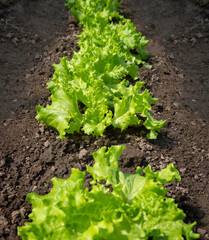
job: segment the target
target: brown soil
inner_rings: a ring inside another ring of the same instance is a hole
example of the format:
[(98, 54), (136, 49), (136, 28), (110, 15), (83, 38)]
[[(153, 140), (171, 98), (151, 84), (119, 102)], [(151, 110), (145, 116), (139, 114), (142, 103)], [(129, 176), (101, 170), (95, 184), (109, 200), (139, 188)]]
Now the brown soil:
[(85, 171), (85, 165), (93, 162), (91, 154), (102, 146), (110, 146), (116, 144), (124, 144), (126, 148), (121, 157), (119, 165), (122, 170), (128, 172), (134, 172), (137, 165), (144, 167), (150, 164), (155, 171), (163, 168), (171, 161), (180, 172), (183, 180), (179, 183), (173, 183), (168, 186), (168, 196), (174, 197), (179, 205), (187, 214), (186, 222), (197, 221), (197, 226), (195, 230), (201, 234), (201, 239), (209, 239), (209, 186), (208, 182), (209, 166), (209, 131), (208, 127), (209, 105), (209, 67), (209, 12), (207, 6), (201, 7), (195, 2), (187, 0), (157, 0), (153, 1), (139, 0), (123, 0), (121, 13), (132, 19), (138, 31), (142, 32), (150, 41), (148, 49), (150, 54), (149, 62), (153, 65), (152, 69), (140, 69), (139, 79), (144, 81), (154, 97), (160, 99), (153, 108), (155, 117), (159, 119), (166, 119), (167, 123), (156, 141), (149, 141), (142, 136), (141, 129), (137, 128), (130, 128), (122, 133), (118, 131), (107, 131), (104, 137), (98, 138), (81, 134), (74, 135), (64, 140), (56, 139), (57, 132), (36, 122), (35, 118), (36, 114), (35, 107), (39, 104), (46, 105), (50, 94), (46, 89), (46, 84), (50, 79), (53, 73), (52, 63), (59, 63), (59, 58), (67, 55), (70, 59), (73, 55), (73, 51), (77, 51), (76, 36), (81, 30), (64, 6), (64, 1), (47, 0), (43, 1), (33, 0), (19, 0), (12, 4), (0, 4), (0, 126), (0, 227), (0, 239), (18, 239), (16, 230), (17, 226), (22, 225), (28, 220), (27, 216), (31, 210), (30, 204), (26, 202), (25, 197), (30, 192), (36, 192), (40, 194), (46, 194), (52, 186), (50, 180), (54, 176), (62, 178), (69, 177), (72, 166)]

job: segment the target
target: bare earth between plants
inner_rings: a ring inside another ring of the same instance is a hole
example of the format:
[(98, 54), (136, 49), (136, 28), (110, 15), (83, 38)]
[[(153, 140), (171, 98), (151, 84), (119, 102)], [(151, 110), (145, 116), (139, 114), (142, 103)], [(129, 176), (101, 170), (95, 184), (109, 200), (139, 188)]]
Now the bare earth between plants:
[(93, 161), (91, 154), (101, 147), (122, 144), (126, 146), (119, 162), (120, 169), (130, 173), (135, 172), (136, 166), (146, 167), (149, 163), (154, 171), (162, 169), (169, 163), (173, 163), (180, 173), (182, 178), (181, 182), (168, 185), (168, 196), (173, 197), (187, 215), (185, 221), (189, 223), (197, 221), (196, 231), (201, 234), (201, 239), (209, 239), (209, 210), (208, 206), (209, 194), (208, 176), (209, 172), (209, 150), (208, 146), (209, 140), (208, 118), (209, 114), (209, 67), (209, 11), (207, 6), (201, 7), (193, 1), (183, 0), (176, 1), (168, 0), (161, 1), (125, 0), (122, 3), (121, 13), (132, 20), (136, 27), (150, 42), (148, 48), (150, 56), (148, 62), (153, 65), (152, 70), (141, 68), (139, 72), (139, 79), (145, 81), (153, 96), (159, 99), (153, 107), (154, 115), (157, 119), (166, 119), (167, 123), (157, 140), (147, 140), (144, 136), (143, 129), (130, 127), (122, 133), (118, 130), (108, 129), (104, 136), (98, 138), (81, 134), (75, 134), (64, 140), (56, 139), (57, 132), (38, 123), (35, 119), (36, 113), (35, 108), (38, 104), (45, 105), (49, 102), (50, 93), (46, 88), (46, 84), (51, 78), (53, 74), (52, 64), (58, 63), (61, 57), (66, 56), (71, 59), (74, 51), (78, 51), (76, 35), (80, 33), (80, 28), (64, 6), (64, 1), (55, 1), (51, 0), (39, 1), (20, 0), (6, 6), (0, 2), (0, 116), (0, 144), (0, 239), (18, 239), (16, 228), (23, 225), (27, 220), (32, 207), (25, 200), (26, 195), (31, 192), (42, 194), (48, 193), (52, 186), (50, 179), (54, 177), (65, 178), (69, 177), (71, 168), (86, 169), (86, 164), (92, 165)]

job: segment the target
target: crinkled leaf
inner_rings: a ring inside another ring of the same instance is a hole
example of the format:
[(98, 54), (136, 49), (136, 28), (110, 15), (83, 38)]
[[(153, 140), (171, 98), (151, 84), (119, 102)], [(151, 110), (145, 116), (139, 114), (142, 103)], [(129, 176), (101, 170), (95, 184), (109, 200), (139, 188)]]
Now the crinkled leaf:
[(159, 133), (161, 128), (165, 125), (166, 121), (161, 120), (159, 121), (153, 118), (150, 112), (147, 112), (143, 115), (142, 116), (147, 118), (143, 125), (149, 130), (151, 131), (149, 132), (151, 133), (147, 134), (147, 138), (150, 139), (156, 139), (158, 134)]
[(88, 172), (92, 175), (94, 179), (92, 183), (95, 183), (95, 181), (99, 182), (101, 180), (106, 180), (108, 184), (112, 184), (117, 185), (119, 182), (119, 176), (118, 161), (121, 153), (125, 147), (123, 146), (112, 146), (106, 153), (106, 147), (103, 147), (94, 153), (93, 154), (93, 158), (94, 156), (95, 163), (93, 167), (87, 166), (87, 172)]
[(92, 134), (96, 136), (102, 136), (104, 131), (106, 127), (112, 124), (112, 112), (108, 110), (106, 106), (105, 105), (101, 105), (97, 107), (99, 108), (88, 108), (86, 111), (82, 122), (83, 126), (82, 130), (87, 134)]
[(48, 126), (54, 127), (59, 132), (60, 136), (58, 137), (63, 138), (64, 138), (67, 130), (68, 133), (74, 133), (75, 131), (79, 132), (81, 125), (81, 123), (82, 117), (78, 107), (77, 98), (75, 92), (70, 92), (66, 93), (66, 92), (62, 90), (58, 90), (54, 92), (54, 93), (51, 97), (52, 103), (51, 105), (47, 105), (46, 109), (39, 105), (36, 109), (38, 113), (39, 114), (35, 117), (38, 121), (42, 121)]

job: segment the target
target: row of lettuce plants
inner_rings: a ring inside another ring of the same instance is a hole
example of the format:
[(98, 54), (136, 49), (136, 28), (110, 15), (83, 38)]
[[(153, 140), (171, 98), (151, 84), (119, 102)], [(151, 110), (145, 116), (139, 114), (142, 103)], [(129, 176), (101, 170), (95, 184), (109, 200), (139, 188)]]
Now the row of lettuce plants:
[[(82, 130), (87, 134), (102, 135), (107, 127), (111, 125), (122, 130), (131, 125), (138, 125), (143, 124), (150, 132), (146, 135), (150, 139), (155, 139), (166, 121), (158, 121), (153, 118), (151, 112), (151, 106), (157, 99), (151, 97), (147, 88), (142, 93), (141, 88), (145, 83), (139, 81), (133, 84), (134, 80), (138, 80), (138, 65), (146, 65), (147, 53), (144, 49), (148, 42), (141, 34), (137, 33), (132, 23), (119, 14), (119, 5), (117, 0), (67, 0), (66, 6), (70, 8), (73, 15), (83, 27), (83, 32), (78, 36), (80, 51), (75, 53), (70, 63), (66, 57), (62, 58), (59, 64), (54, 65), (55, 71), (53, 78), (47, 85), (52, 94), (51, 99), (53, 103), (45, 108), (41, 106), (37, 107), (37, 120), (57, 129), (61, 138), (65, 138), (67, 134)], [(189, 224), (184, 223), (185, 214), (175, 203), (174, 199), (166, 197), (167, 190), (162, 185), (166, 183), (170, 183), (176, 179), (181, 180), (179, 173), (171, 164), (161, 171), (153, 172), (149, 165), (143, 170), (138, 166), (135, 174), (126, 174), (118, 169), (118, 160), (125, 146), (113, 146), (108, 149), (104, 146), (93, 154), (95, 162), (94, 167), (87, 166), (87, 171), (93, 178), (90, 189), (84, 187), (85, 172), (81, 172), (77, 169), (71, 169), (71, 175), (67, 180), (52, 178), (53, 188), (50, 193), (43, 196), (33, 193), (27, 194), (27, 199), (33, 206), (32, 212), (29, 216), (32, 221), (18, 228), (18, 234), (24, 240), (55, 240), (59, 239), (68, 240), (83, 240), (104, 239), (113, 240), (117, 239), (124, 240), (162, 239), (169, 240), (197, 239), (200, 235), (193, 233), (192, 228), (197, 223)], [(132, 84), (126, 79), (128, 75), (132, 80)]]
[[(148, 55), (144, 48), (149, 42), (138, 33), (132, 23), (119, 14), (118, 9), (119, 5), (117, 0), (99, 0), (93, 1), (81, 0), (79, 1), (69, 0), (66, 5), (70, 8), (73, 15), (83, 27), (83, 31), (78, 37), (79, 52), (75, 52), (70, 62), (66, 57), (62, 58), (59, 64), (54, 65), (55, 71), (53, 78), (48, 84), (48, 89), (52, 92), (51, 99), (52, 103), (45, 108), (39, 105), (37, 108), (38, 115), (36, 117), (38, 121), (43, 121), (46, 125), (54, 127), (59, 133), (60, 138), (65, 138), (66, 134), (83, 131), (87, 134), (92, 134), (96, 136), (101, 136), (107, 127), (112, 125), (115, 128), (119, 128), (123, 130), (132, 125), (144, 125), (150, 132), (146, 135), (150, 139), (156, 139), (158, 133), (165, 123), (165, 121), (159, 121), (153, 118), (151, 112), (151, 106), (157, 99), (151, 97), (148, 90), (140, 91), (145, 82), (135, 82), (138, 78), (138, 70), (139, 66), (146, 65), (145, 60)], [(132, 79), (128, 82), (127, 78)]]

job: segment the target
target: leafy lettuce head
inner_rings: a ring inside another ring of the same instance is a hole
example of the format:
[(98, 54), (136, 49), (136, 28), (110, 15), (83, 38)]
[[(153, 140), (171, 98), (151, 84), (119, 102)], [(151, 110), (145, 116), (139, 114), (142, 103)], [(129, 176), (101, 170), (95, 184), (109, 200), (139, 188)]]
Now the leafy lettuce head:
[[(163, 187), (164, 183), (176, 180), (180, 181), (180, 176), (178, 171), (171, 164), (161, 171), (153, 172), (150, 166), (146, 167), (143, 171), (139, 166), (135, 174), (126, 174), (119, 170), (118, 165), (118, 159), (125, 146), (112, 146), (108, 150), (104, 147), (95, 152), (93, 155), (95, 162), (93, 167), (87, 166), (87, 171), (93, 176), (92, 186), (91, 190), (83, 188), (85, 173), (76, 169), (72, 169), (70, 178), (65, 180), (56, 178), (52, 178), (53, 188), (49, 194), (42, 196), (35, 193), (28, 194), (27, 199), (33, 206), (32, 212), (28, 217), (33, 221), (24, 224), (26, 225), (18, 228), (18, 234), (22, 239), (35, 240), (55, 240), (60, 239), (65, 240), (80, 240), (107, 239), (113, 240), (117, 239), (124, 240), (162, 239), (169, 240), (198, 239), (200, 235), (193, 233), (192, 229), (195, 223), (189, 225), (184, 222), (185, 215), (183, 211), (179, 209), (172, 198), (167, 198), (166, 195), (167, 190)], [(105, 180), (107, 185), (101, 184), (101, 180)]]

